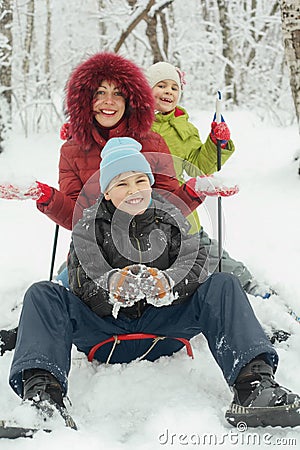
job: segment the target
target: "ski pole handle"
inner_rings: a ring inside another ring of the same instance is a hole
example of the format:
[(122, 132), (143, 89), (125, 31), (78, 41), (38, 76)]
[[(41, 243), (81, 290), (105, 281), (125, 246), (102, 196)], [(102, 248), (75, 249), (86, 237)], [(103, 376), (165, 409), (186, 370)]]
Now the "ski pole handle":
[(222, 96), (221, 91), (219, 91), (217, 92), (216, 105), (216, 122), (219, 123), (221, 122), (221, 108)]

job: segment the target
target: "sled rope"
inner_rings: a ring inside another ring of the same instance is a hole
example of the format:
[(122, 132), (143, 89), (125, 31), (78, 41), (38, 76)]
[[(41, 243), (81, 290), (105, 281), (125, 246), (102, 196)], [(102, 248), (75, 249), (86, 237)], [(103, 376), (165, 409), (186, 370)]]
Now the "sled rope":
[(150, 347), (144, 354), (137, 358), (139, 361), (146, 357), (148, 354), (155, 346), (159, 341), (168, 338), (174, 339), (180, 341), (186, 347), (187, 355), (193, 359), (194, 359), (193, 351), (189, 340), (184, 338), (163, 336), (158, 336), (153, 334), (139, 333), (131, 333), (133, 334), (115, 335), (93, 346), (90, 350), (88, 354), (88, 361), (91, 362), (94, 358), (95, 354), (99, 348), (108, 343), (113, 342), (113, 345), (105, 363), (105, 364), (109, 364), (109, 363), (114, 352), (117, 344), (118, 344), (122, 341), (127, 340), (152, 339), (154, 339)]

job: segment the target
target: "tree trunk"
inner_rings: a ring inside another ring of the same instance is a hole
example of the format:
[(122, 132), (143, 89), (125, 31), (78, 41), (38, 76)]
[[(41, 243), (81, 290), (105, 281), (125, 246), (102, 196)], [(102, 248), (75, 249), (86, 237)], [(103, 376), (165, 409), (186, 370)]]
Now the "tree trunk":
[[(159, 6), (152, 15), (148, 14), (144, 19), (147, 23), (146, 34), (148, 38), (152, 52), (153, 59), (153, 63), (170, 59), (169, 58), (169, 29), (168, 22), (163, 11), (164, 9), (169, 8), (172, 4), (174, 0), (167, 0)], [(162, 46), (163, 46), (162, 50), (160, 47), (157, 30), (158, 24), (158, 17), (160, 20), (160, 22), (163, 39)]]
[(103, 14), (105, 9), (105, 0), (98, 0), (98, 10), (102, 18), (100, 18), (98, 26), (99, 28), (99, 37), (100, 35), (99, 42), (99, 48), (102, 52), (103, 51), (107, 50), (108, 46), (108, 36), (107, 27), (105, 21), (105, 14)]
[(231, 29), (230, 18), (228, 12), (228, 1), (222, 0), (217, 0), (219, 12), (219, 20), (221, 29), (223, 45), (222, 53), (224, 58), (226, 62), (224, 74), (225, 84), (226, 88), (225, 95), (225, 99), (232, 102), (233, 104), (237, 104), (236, 86), (234, 79), (234, 64), (233, 66), (234, 56), (233, 39), (231, 39)]
[(288, 65), (290, 76), (290, 83), (299, 129), (300, 133), (300, 7), (299, 0), (281, 0), (281, 14), (282, 20), (283, 40), (287, 65)]
[(23, 72), (26, 76), (29, 72), (30, 64), (30, 57), (33, 39), (34, 21), (34, 13), (35, 7), (34, 0), (29, 0), (27, 6), (27, 15), (26, 30), (24, 46), (24, 53), (25, 51), (23, 62)]
[(50, 70), (51, 52), (51, 17), (52, 19), (50, 5), (50, 0), (46, 0), (46, 9), (47, 19), (46, 26), (45, 47), (45, 74), (48, 81), (49, 81)]
[(156, 0), (149, 0), (149, 1), (147, 5), (135, 19), (129, 24), (127, 28), (121, 35), (116, 45), (115, 44), (114, 52), (117, 53), (120, 49), (121, 47), (124, 43), (126, 39), (140, 22), (147, 16), (147, 14), (151, 8), (155, 3)]
[(13, 18), (12, 5), (12, 0), (2, 0), (0, 3), (0, 14), (1, 18), (0, 27), (0, 36), (2, 44), (0, 50), (0, 84), (1, 88), (0, 103), (0, 154), (3, 150), (3, 143), (8, 136), (12, 126), (12, 88), (11, 84), (12, 80), (12, 22)]

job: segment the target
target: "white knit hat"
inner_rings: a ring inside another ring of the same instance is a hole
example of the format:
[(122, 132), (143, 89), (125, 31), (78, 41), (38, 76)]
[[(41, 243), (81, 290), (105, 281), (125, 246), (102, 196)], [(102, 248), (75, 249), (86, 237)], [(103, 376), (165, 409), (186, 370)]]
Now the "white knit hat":
[(182, 86), (180, 76), (178, 70), (174, 66), (169, 63), (165, 62), (158, 62), (149, 67), (146, 72), (146, 76), (152, 89), (158, 82), (165, 80), (171, 80), (177, 83), (179, 90), (179, 99), (182, 91)]

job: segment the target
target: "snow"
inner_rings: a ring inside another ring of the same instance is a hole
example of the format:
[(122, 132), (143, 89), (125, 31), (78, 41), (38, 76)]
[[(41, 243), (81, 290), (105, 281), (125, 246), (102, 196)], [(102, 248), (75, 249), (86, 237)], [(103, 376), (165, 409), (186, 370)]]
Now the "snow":
[[(79, 428), (78, 432), (58, 427), (50, 434), (40, 432), (32, 439), (20, 439), (16, 441), (1, 440), (1, 450), (52, 449), (71, 449), (155, 450), (165, 448), (175, 449), (219, 446), (226, 448), (243, 449), (248, 446), (266, 449), (273, 445), (283, 445), (287, 448), (297, 448), (300, 442), (299, 429), (266, 428), (238, 431), (225, 421), (224, 414), (231, 400), (232, 395), (209, 351), (205, 339), (198, 335), (192, 341), (195, 360), (190, 359), (184, 350), (169, 358), (165, 357), (153, 363), (144, 361), (108, 366), (89, 363), (85, 357), (74, 349), (69, 392), (72, 403), (70, 410)], [(294, 156), (299, 148), (299, 137), (296, 125), (279, 128), (262, 122), (253, 114), (244, 111), (226, 112), (226, 120), (229, 125), (237, 150), (222, 170), (222, 174), (239, 185), (239, 194), (223, 199), (225, 248), (236, 258), (244, 261), (256, 277), (274, 288), (280, 294), (267, 300), (249, 297), (258, 317), (268, 332), (273, 326), (293, 333), (288, 341), (275, 344), (280, 358), (277, 380), (285, 386), (300, 394), (299, 362), (300, 346), (300, 327), (286, 311), (285, 302), (300, 314), (299, 256), (300, 252), (300, 181)], [(0, 200), (1, 216), (0, 231), (0, 245), (2, 257), (0, 261), (1, 285), (0, 328), (9, 328), (17, 325), (24, 292), (31, 283), (48, 278), (55, 225), (36, 209), (34, 201)], [(56, 186), (60, 139), (54, 134), (33, 135), (26, 139), (19, 135), (12, 140), (6, 153), (0, 156), (0, 182), (30, 183), (36, 180)], [(29, 412), (7, 384), (12, 352), (7, 352), (0, 360), (0, 419), (14, 415), (25, 419)], [(216, 235), (216, 199), (208, 199), (208, 203), (198, 209), (205, 229), (210, 235)], [(211, 113), (203, 111), (191, 113), (191, 119), (199, 128), (203, 137), (208, 133)], [(66, 257), (71, 233), (60, 229), (56, 270)]]

